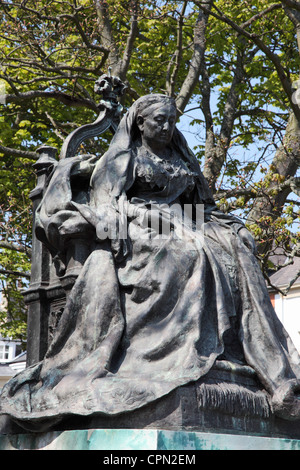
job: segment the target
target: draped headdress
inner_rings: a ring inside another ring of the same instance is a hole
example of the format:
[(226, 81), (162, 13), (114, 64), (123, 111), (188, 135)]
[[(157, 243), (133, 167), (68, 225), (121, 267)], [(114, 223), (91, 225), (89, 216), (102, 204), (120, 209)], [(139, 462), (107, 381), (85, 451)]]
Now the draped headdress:
[[(147, 113), (150, 108), (153, 104), (163, 104), (170, 103), (176, 108), (175, 100), (171, 97), (160, 94), (150, 94), (140, 98), (131, 106), (122, 119), (107, 151), (99, 161), (96, 166), (91, 179), (92, 195), (93, 193), (92, 201), (95, 206), (102, 203), (111, 203), (113, 199), (117, 198), (122, 194), (126, 193), (132, 185), (134, 181), (134, 159), (136, 146), (141, 137), (137, 124), (137, 118), (140, 113)], [(198, 181), (197, 188), (199, 197), (198, 202), (208, 203), (214, 205), (213, 197), (208, 185), (200, 169), (199, 163), (189, 148), (187, 143), (182, 133), (175, 127), (171, 143), (170, 144), (179, 154), (182, 158), (189, 166), (192, 171), (197, 173), (198, 177)]]

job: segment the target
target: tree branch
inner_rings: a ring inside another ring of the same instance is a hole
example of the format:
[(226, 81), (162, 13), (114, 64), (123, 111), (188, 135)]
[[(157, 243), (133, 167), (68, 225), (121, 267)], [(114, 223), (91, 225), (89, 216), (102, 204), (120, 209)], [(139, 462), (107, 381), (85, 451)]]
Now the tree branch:
[(96, 104), (92, 101), (86, 99), (80, 98), (75, 97), (62, 92), (54, 91), (50, 91), (32, 90), (30, 91), (17, 94), (19, 95), (8, 94), (0, 95), (0, 102), (11, 103), (9, 102), (18, 103), (22, 103), (23, 100), (31, 100), (37, 98), (52, 98), (56, 99), (60, 101), (64, 104), (68, 106), (79, 107), (87, 107), (97, 112), (98, 113), (99, 111)]
[(61, 133), (58, 125), (51, 115), (46, 111), (45, 110), (45, 114), (47, 118), (48, 118), (52, 125), (54, 129), (55, 134), (63, 141), (64, 141), (68, 134), (66, 131), (64, 136)]
[(126, 45), (121, 63), (119, 75), (121, 80), (125, 81), (127, 72), (130, 64), (130, 61), (135, 40), (137, 36), (138, 32), (138, 20), (137, 22), (138, 14), (138, 1), (134, 0), (131, 1), (132, 13), (130, 23), (130, 31), (127, 38)]
[[(93, 49), (105, 54), (108, 54), (109, 51), (102, 45), (93, 44), (90, 42), (81, 25), (78, 16), (78, 12), (84, 8), (81, 6), (77, 7), (68, 3), (68, 5), (72, 7), (74, 12), (76, 13), (70, 14), (67, 13), (59, 14), (56, 16), (52, 16), (43, 14), (37, 9), (33, 9), (26, 6), (26, 2), (21, 2), (21, 4), (17, 6), (24, 11), (25, 11), (32, 15), (36, 15), (39, 20), (45, 21), (49, 22), (50, 21), (57, 24), (62, 23), (67, 19), (71, 20), (76, 26), (79, 33), (83, 41), (89, 49)], [(7, 4), (9, 7), (10, 5), (8, 2)]]
[(297, 195), (300, 188), (300, 177), (291, 177), (286, 180), (271, 187), (267, 188), (257, 188), (254, 186), (243, 188), (236, 188), (223, 191), (219, 191), (214, 195), (214, 199), (219, 200), (224, 198), (228, 199), (232, 197), (236, 198), (238, 197), (245, 196), (251, 198), (260, 196), (260, 191), (262, 196), (274, 196), (274, 192), (281, 192), (288, 189)]
[(215, 158), (215, 139), (214, 128), (213, 117), (210, 104), (211, 90), (210, 80), (209, 75), (206, 64), (205, 57), (204, 57), (201, 68), (202, 84), (202, 92), (201, 109), (203, 113), (205, 121), (205, 129), (206, 133), (205, 144), (205, 162), (209, 162)]
[(118, 76), (122, 79), (119, 74), (119, 68), (121, 60), (119, 51), (114, 39), (111, 21), (109, 14), (107, 2), (104, 0), (94, 0), (96, 10), (101, 30), (100, 32), (103, 44), (105, 49), (109, 51), (108, 57), (110, 65), (112, 69), (112, 74)]
[(268, 57), (275, 67), (283, 88), (289, 100), (290, 106), (294, 113), (298, 121), (300, 122), (300, 109), (298, 105), (294, 103), (292, 98), (293, 92), (292, 86), (288, 78), (277, 54), (271, 51), (261, 39), (256, 35), (248, 32), (241, 26), (237, 25), (234, 21), (229, 18), (223, 13), (214, 5), (213, 6), (217, 11), (218, 13), (207, 9), (200, 1), (195, 1), (199, 8), (208, 14), (209, 13), (216, 18), (232, 27), (236, 32), (250, 40), (256, 44), (262, 52), (264, 52), (267, 58)]
[[(174, 91), (176, 78), (179, 70), (182, 54), (182, 36), (183, 22), (184, 16), (187, 6), (188, 1), (184, 1), (179, 17), (177, 20), (177, 39), (176, 50), (172, 57), (167, 69), (167, 79), (166, 88), (169, 95), (172, 96), (174, 95)], [(174, 62), (175, 62), (174, 68), (171, 74), (171, 69)]]
[[(21, 64), (24, 69), (30, 70), (30, 68), (35, 69), (41, 70), (45, 72), (54, 73), (54, 72), (59, 73), (63, 71), (72, 72), (83, 72), (85, 80), (94, 81), (94, 79), (84, 75), (89, 74), (94, 74), (98, 76), (99, 72), (99, 63), (94, 69), (90, 69), (83, 66), (69, 65), (62, 63), (57, 63), (53, 66), (46, 66), (43, 62), (39, 62), (32, 59), (27, 59), (18, 57), (13, 57), (8, 59), (6, 58), (7, 62), (3, 61), (2, 66), (5, 67), (19, 68)], [(51, 81), (55, 79), (67, 79), (71, 80), (81, 76), (77, 75), (67, 75), (63, 74), (56, 77), (51, 77), (47, 76), (44, 78), (51, 82)], [(9, 83), (10, 77), (4, 76), (3, 75), (3, 79), (7, 80)], [(18, 82), (14, 79), (18, 83), (24, 83), (22, 82)], [(16, 65), (13, 64), (16, 63)], [(40, 79), (40, 77), (37, 78)]]
[(242, 53), (237, 50), (237, 60), (233, 78), (229, 93), (228, 94), (224, 109), (223, 117), (219, 137), (215, 147), (213, 158), (206, 158), (204, 170), (204, 175), (208, 181), (211, 187), (213, 192), (215, 192), (215, 185), (226, 157), (230, 143), (235, 119), (238, 100), (239, 99), (238, 86), (241, 82), (244, 76)]
[(27, 254), (27, 255), (31, 256), (32, 251), (31, 248), (24, 247), (23, 245), (18, 244), (11, 242), (4, 241), (0, 241), (0, 248), (3, 248)]
[(0, 274), (9, 275), (17, 276), (17, 277), (30, 279), (31, 275), (30, 273), (26, 272), (12, 271), (14, 270), (1, 269), (0, 267)]
[(20, 158), (26, 158), (34, 160), (39, 160), (37, 159), (41, 156), (38, 153), (30, 151), (22, 150), (15, 149), (6, 147), (0, 146), (0, 153), (4, 153), (3, 154), (12, 156)]
[(59, 19), (69, 19), (74, 22), (81, 37), (86, 46), (90, 49), (93, 49), (99, 52), (104, 53), (107, 58), (109, 51), (107, 48), (100, 45), (94, 44), (91, 43), (82, 28), (76, 12), (74, 15), (69, 15), (63, 14), (58, 16)]
[(260, 19), (265, 16), (269, 13), (275, 9), (283, 8), (281, 3), (276, 3), (271, 5), (257, 14), (252, 17), (241, 25), (242, 28), (246, 28), (252, 24), (254, 22)]
[(200, 73), (206, 45), (206, 29), (211, 8), (212, 0), (206, 0), (202, 2), (197, 2), (200, 8), (199, 14), (197, 18), (194, 30), (194, 50), (187, 75), (183, 83), (180, 91), (176, 99), (176, 104), (179, 112), (183, 113), (186, 106), (199, 80)]
[(299, 10), (295, 10), (295, 9), (290, 7), (285, 3), (287, 2), (283, 2), (284, 4), (284, 6), (283, 7), (286, 14), (293, 24), (296, 30), (297, 38), (298, 49), (298, 53), (300, 53), (300, 7)]

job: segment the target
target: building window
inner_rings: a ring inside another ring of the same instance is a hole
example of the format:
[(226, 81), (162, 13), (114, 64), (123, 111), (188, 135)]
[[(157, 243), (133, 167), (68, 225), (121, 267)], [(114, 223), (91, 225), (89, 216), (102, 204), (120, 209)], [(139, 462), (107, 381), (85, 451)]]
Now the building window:
[(5, 345), (1, 344), (3, 345), (0, 344), (0, 360), (8, 360), (9, 358), (9, 345)]

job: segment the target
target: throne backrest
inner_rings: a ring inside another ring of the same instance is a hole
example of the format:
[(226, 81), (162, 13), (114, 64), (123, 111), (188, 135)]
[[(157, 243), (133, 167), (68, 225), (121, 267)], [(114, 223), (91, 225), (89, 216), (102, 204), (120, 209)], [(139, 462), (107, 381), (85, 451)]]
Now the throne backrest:
[[(27, 361), (28, 366), (43, 359), (63, 311), (66, 299), (74, 283), (89, 250), (80, 239), (71, 241), (66, 255), (67, 263), (64, 274), (60, 275), (56, 264), (60, 261), (54, 259), (46, 245), (39, 240), (36, 235), (36, 211), (42, 200), (45, 191), (55, 170), (58, 160), (56, 159), (57, 149), (43, 144), (37, 151), (40, 157), (34, 165), (37, 176), (37, 185), (30, 195), (33, 205), (33, 217), (32, 258), (30, 286), (23, 295), (28, 308)], [(94, 122), (86, 124), (72, 131), (64, 141), (60, 152), (59, 159), (74, 158), (81, 143), (88, 139), (98, 136), (110, 128), (113, 135), (118, 125), (123, 108), (117, 99), (124, 94), (126, 87), (119, 78), (109, 75), (103, 75), (95, 82), (95, 93), (102, 95), (103, 99), (98, 104), (99, 113), (97, 118)]]

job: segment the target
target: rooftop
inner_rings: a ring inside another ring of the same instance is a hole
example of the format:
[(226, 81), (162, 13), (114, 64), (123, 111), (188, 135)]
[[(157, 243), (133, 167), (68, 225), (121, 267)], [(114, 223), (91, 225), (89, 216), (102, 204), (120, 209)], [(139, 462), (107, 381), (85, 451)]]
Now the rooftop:
[(23, 352), (17, 356), (12, 360), (8, 362), (0, 362), (0, 378), (5, 377), (10, 377), (14, 376), (17, 372), (25, 367), (26, 361), (26, 352), (27, 351)]
[[(279, 288), (283, 288), (289, 285), (292, 280), (296, 279), (292, 287), (294, 288), (300, 286), (300, 257), (295, 256), (292, 263), (286, 266), (281, 268), (276, 272), (270, 275), (270, 280), (272, 285)], [(287, 258), (283, 259), (280, 255), (278, 260), (280, 264), (284, 264), (288, 259)], [(272, 260), (275, 264), (274, 260)]]

